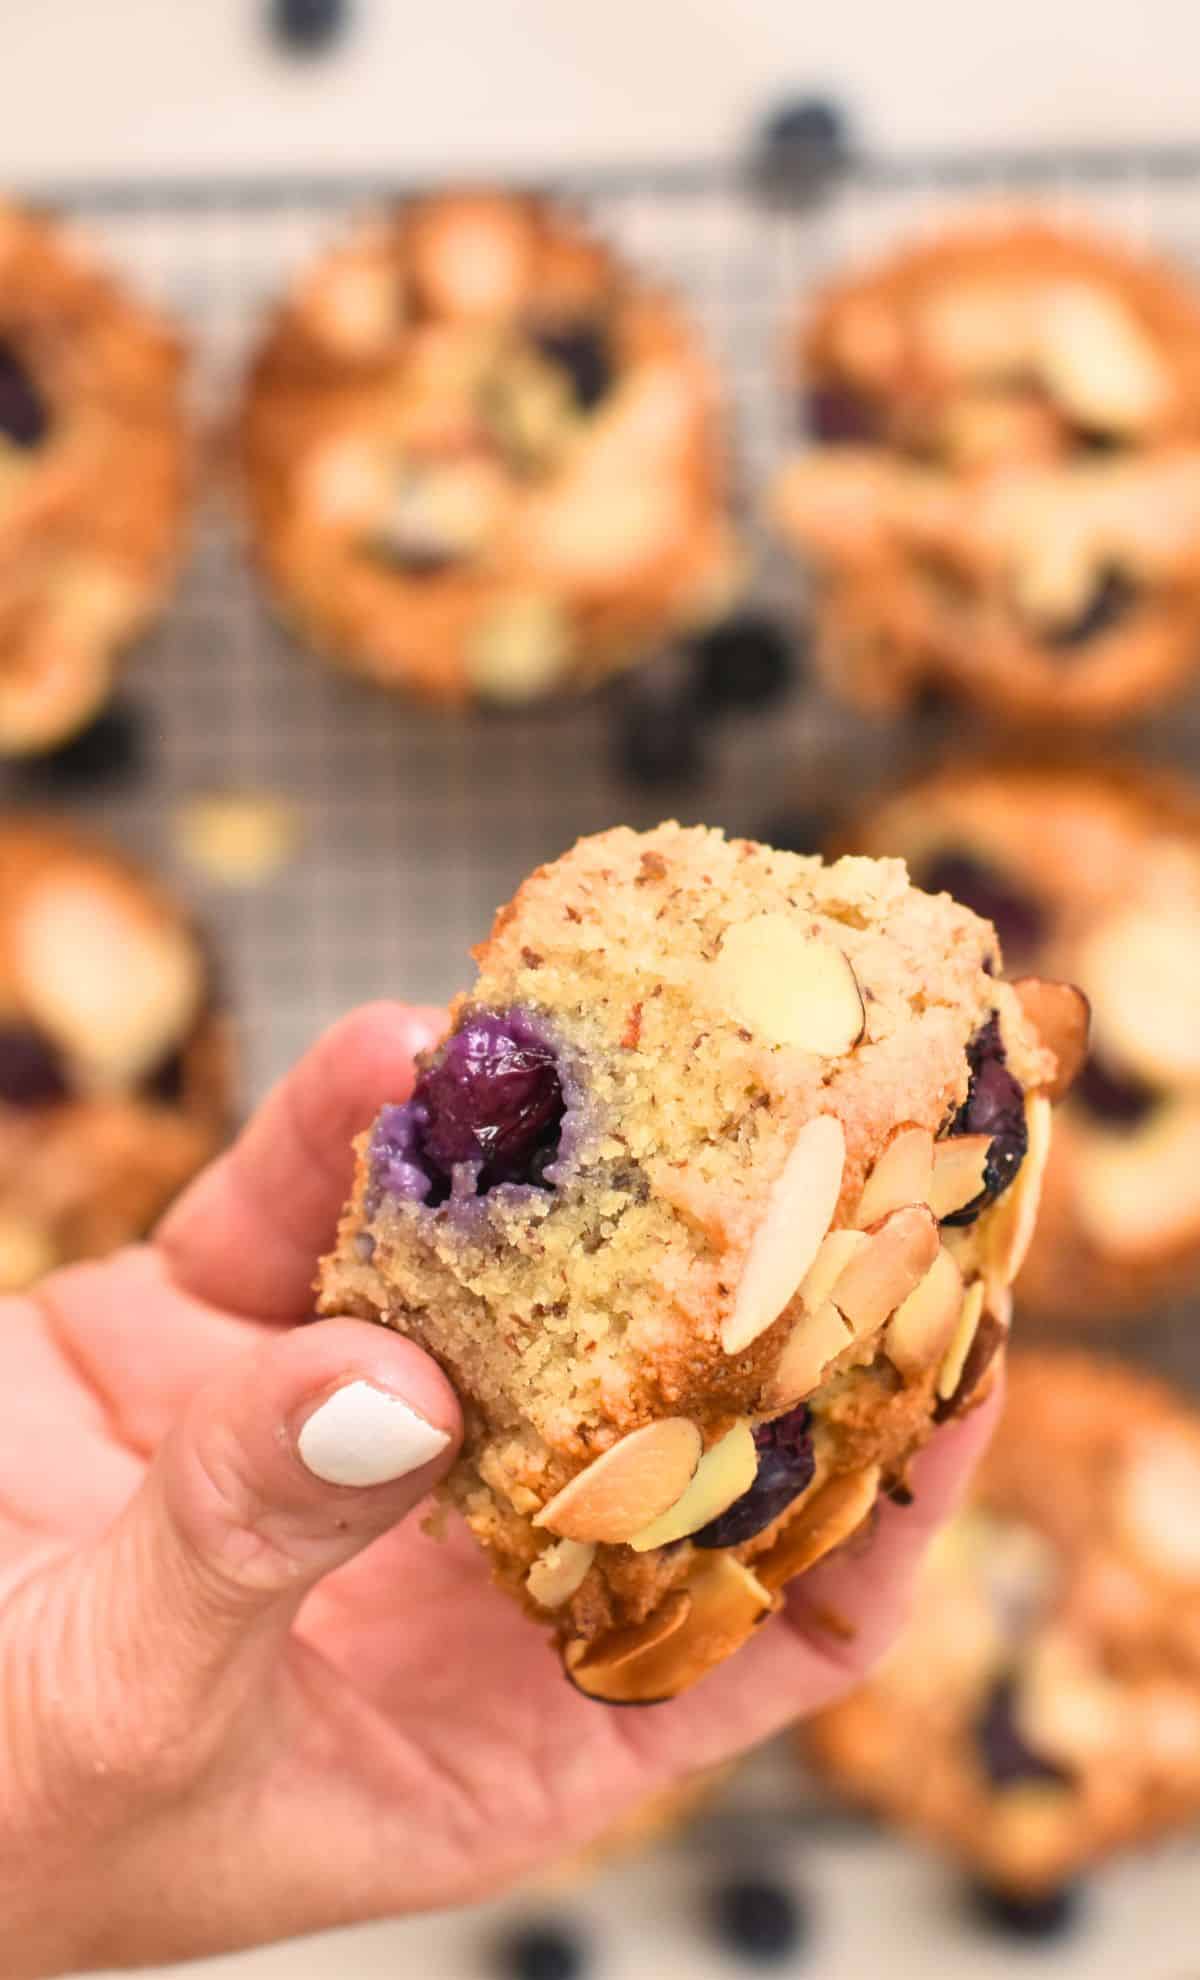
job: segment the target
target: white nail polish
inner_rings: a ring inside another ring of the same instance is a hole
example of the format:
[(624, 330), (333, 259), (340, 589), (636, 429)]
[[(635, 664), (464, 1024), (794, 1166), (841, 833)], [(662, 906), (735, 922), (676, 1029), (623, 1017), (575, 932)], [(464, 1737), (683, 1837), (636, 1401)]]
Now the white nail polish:
[(365, 1487), (394, 1481), (422, 1467), (443, 1451), (451, 1440), (447, 1433), (429, 1423), (400, 1398), (380, 1390), (365, 1380), (354, 1381), (339, 1389), (314, 1411), (300, 1430), (297, 1442), (299, 1454), (307, 1469), (324, 1482), (335, 1485)]

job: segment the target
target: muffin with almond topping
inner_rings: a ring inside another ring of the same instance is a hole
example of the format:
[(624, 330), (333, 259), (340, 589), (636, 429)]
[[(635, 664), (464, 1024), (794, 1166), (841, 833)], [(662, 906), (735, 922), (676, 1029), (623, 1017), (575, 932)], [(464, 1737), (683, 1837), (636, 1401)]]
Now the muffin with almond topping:
[(831, 684), (864, 707), (896, 711), (932, 685), (1009, 719), (1108, 721), (1167, 698), (1193, 674), (1200, 649), (1200, 300), (1179, 271), (1102, 239), (1037, 220), (985, 219), (929, 241), (837, 285), (820, 300), (796, 345), (813, 445), (786, 464), (772, 498), (778, 528), (814, 574), (817, 641)]
[(859, 1528), (937, 1422), (984, 1392), (1008, 1326), (1008, 1289), (1031, 1235), (1049, 1136), (1050, 1099), (1082, 1050), (1081, 1000), (1065, 985), (1039, 984), (1037, 1025), (1004, 981), (994, 930), (970, 911), (912, 888), (900, 861), (821, 861), (670, 823), (644, 835), (622, 828), (588, 839), (526, 880), (477, 953), (480, 973), (404, 1104), (386, 1107), (360, 1143), (355, 1191), (319, 1285), (322, 1311), (378, 1319), (411, 1335), (444, 1364), (466, 1405), (468, 1437), (448, 1490), (505, 1580), (557, 1634), (574, 1684), (597, 1698), (636, 1703), (677, 1694), (733, 1649), (780, 1603), (779, 1589)]
[(1044, 1899), (1117, 1848), (1144, 1844), (1200, 1815), (1200, 1419), (1182, 1397), (1129, 1368), (1076, 1355), (1018, 1353), (1012, 1357), (1004, 1421), (974, 1481), (969, 1506), (936, 1542), (922, 1571), (913, 1619), (882, 1667), (860, 1690), (810, 1723), (802, 1743), (841, 1792), (958, 1857), (994, 1892), (1025, 1903)]
[(675, 633), (708, 623), (730, 600), (734, 577), (714, 371), (677, 303), (643, 283), (567, 212), (544, 200), (482, 191), (417, 200), (364, 230), (309, 271), (280, 308), (249, 376), (240, 433), (255, 551), (281, 610), (315, 646), (372, 681), (442, 704), (520, 703), (597, 682)]
[(70, 738), (97, 715), (110, 695), (119, 652), (145, 627), (164, 601), (180, 551), (187, 471), (180, 346), (164, 322), (99, 269), (49, 221), (0, 203), (0, 755), (43, 752)]
[(917, 782), (876, 806), (848, 835), (856, 850), (904, 856), (918, 885), (947, 893), (994, 921), (1011, 970), (1066, 976), (1081, 987), (1092, 1007), (1091, 1051), (1058, 1120), (1037, 1233), (1021, 1282), (1021, 1306), (1074, 1322), (1144, 1314), (1157, 1300), (1200, 1283), (1200, 797), (1180, 779), (1116, 765), (1069, 766), (995, 761), (957, 766)]
[(108, 849), (47, 821), (7, 818), (0, 830), (0, 1290), (19, 1291), (59, 1264), (104, 1253), (143, 1234), (177, 1191), (217, 1151), (227, 1128), (230, 1105), (229, 1051), (203, 943), (168, 894), (153, 879)]

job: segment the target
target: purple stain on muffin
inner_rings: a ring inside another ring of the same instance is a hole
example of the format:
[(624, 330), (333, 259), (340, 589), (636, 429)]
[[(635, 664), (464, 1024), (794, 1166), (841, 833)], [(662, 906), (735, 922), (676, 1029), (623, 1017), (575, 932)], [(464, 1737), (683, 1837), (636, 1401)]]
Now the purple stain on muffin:
[(451, 1199), (481, 1197), (505, 1183), (545, 1191), (555, 1186), (568, 1100), (560, 1053), (544, 1027), (528, 1012), (471, 1011), (420, 1072), (411, 1100), (383, 1109), (376, 1126), (371, 1153), (372, 1180), (380, 1193), (434, 1207)]
[(815, 386), (808, 395), (804, 407), (804, 422), (813, 440), (822, 445), (867, 445), (879, 443), (884, 438), (879, 413), (871, 401), (845, 384), (827, 383)]
[(752, 1433), (758, 1453), (758, 1468), (752, 1486), (724, 1512), (692, 1536), (692, 1544), (704, 1550), (735, 1546), (753, 1538), (780, 1516), (810, 1486), (816, 1469), (810, 1411), (803, 1403), (782, 1416), (757, 1426)]
[(998, 1789), (1034, 1784), (1069, 1787), (1072, 1777), (1068, 1770), (1034, 1750), (1024, 1736), (1017, 1719), (1018, 1686), (1015, 1677), (1010, 1673), (998, 1678), (990, 1689), (974, 1728), (976, 1746), (990, 1782)]
[(1028, 955), (1038, 947), (1047, 933), (1047, 917), (1041, 903), (992, 865), (970, 853), (950, 847), (935, 855), (917, 876), (917, 884), (928, 893), (949, 893), (954, 899), (994, 925), (1002, 947), (1010, 956)]
[(19, 1109), (34, 1109), (59, 1104), (69, 1097), (69, 1083), (61, 1055), (53, 1042), (32, 1025), (14, 1021), (0, 1025), (0, 1103)]
[(948, 1135), (986, 1135), (991, 1140), (984, 1168), (984, 1189), (966, 1205), (943, 1219), (944, 1224), (959, 1226), (973, 1223), (1015, 1180), (1027, 1151), (1028, 1137), (1023, 1088), (1009, 1070), (996, 1012), (968, 1044), (970, 1076), (967, 1098), (952, 1119)]
[(50, 425), (48, 407), (29, 370), (11, 346), (0, 342), (0, 433), (13, 445), (23, 450), (32, 450), (42, 442)]
[(581, 411), (590, 412), (609, 394), (614, 378), (614, 365), (608, 337), (602, 325), (591, 321), (582, 320), (572, 323), (539, 327), (532, 332), (533, 342), (542, 357), (566, 374), (577, 406)]

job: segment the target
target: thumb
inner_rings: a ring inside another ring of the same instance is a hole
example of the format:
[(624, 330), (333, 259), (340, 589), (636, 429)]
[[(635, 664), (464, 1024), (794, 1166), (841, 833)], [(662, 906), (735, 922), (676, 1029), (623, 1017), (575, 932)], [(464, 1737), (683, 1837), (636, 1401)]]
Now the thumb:
[(233, 1706), (264, 1661), (275, 1657), (304, 1597), (318, 1582), (411, 1512), (449, 1469), (462, 1434), (456, 1396), (434, 1362), (413, 1343), (379, 1326), (356, 1320), (337, 1319), (278, 1335), (196, 1394), (160, 1448), (138, 1493), (96, 1549), (88, 1577), (106, 1615), (122, 1618), (123, 1663), (168, 1700), (172, 1715), (202, 1700), (205, 1718), (212, 1715), (219, 1692), (230, 1692)]

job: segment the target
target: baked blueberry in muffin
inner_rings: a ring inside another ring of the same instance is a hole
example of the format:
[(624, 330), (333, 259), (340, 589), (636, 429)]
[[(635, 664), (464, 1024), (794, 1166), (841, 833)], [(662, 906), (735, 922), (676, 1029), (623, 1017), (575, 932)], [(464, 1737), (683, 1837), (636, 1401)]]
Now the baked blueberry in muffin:
[(1003, 980), (992, 927), (952, 901), (918, 893), (898, 861), (822, 861), (674, 824), (589, 838), (526, 881), (477, 952), (479, 976), (405, 1098), (386, 1108), (360, 1143), (356, 1189), (320, 1283), (321, 1310), (382, 1319), (436, 1354), (468, 1403), (469, 1439), (448, 1491), (507, 1583), (558, 1636), (572, 1682), (594, 1697), (635, 1704), (677, 1694), (745, 1640), (779, 1604), (781, 1587), (859, 1529), (937, 1422), (985, 1392), (1008, 1328), (1008, 1288), (1030, 1238), (1049, 1135), (1049, 1088), (1069, 1072), (1075, 994), (1049, 985), (1041, 1033)]
[(4, 1014), (0, 1027), (0, 1289), (18, 1290), (58, 1264), (106, 1252), (141, 1235), (179, 1189), (219, 1147), (230, 1112), (230, 1064), (225, 1028), (216, 1012), (206, 950), (188, 921), (160, 885), (108, 849), (48, 821), (10, 817), (0, 822), (0, 977)]
[(1077, 1322), (1145, 1312), (1171, 1291), (1200, 1283), (1200, 899), (1200, 798), (1178, 779), (1110, 764), (1068, 767), (996, 759), (957, 767), (922, 780), (882, 803), (850, 832), (847, 841), (868, 854), (888, 850), (906, 858), (917, 884), (946, 892), (994, 921), (1013, 972), (1067, 977), (1086, 993), (1092, 1008), (1092, 1047), (1059, 1117), (1037, 1233), (1021, 1283), (1022, 1305)]
[(1016, 1353), (1010, 1361), (1005, 1419), (974, 1481), (968, 1508), (936, 1543), (923, 1574), (913, 1620), (877, 1674), (859, 1692), (814, 1721), (803, 1742), (842, 1792), (956, 1855), (1001, 1903), (1049, 1906), (1078, 1876), (1117, 1848), (1138, 1845), (1196, 1818), (1200, 1800), (1200, 1421), (1183, 1399), (1131, 1369), (1074, 1354)]
[(55, 747), (89, 724), (108, 699), (120, 650), (147, 624), (162, 604), (179, 553), (186, 475), (180, 348), (165, 324), (99, 269), (50, 221), (0, 203), (0, 755), (35, 753)]
[(545, 201), (482, 191), (416, 201), (367, 229), (313, 267), (279, 309), (249, 377), (241, 429), (253, 544), (280, 608), (312, 642), (357, 672), (438, 703), (523, 702), (590, 684), (646, 654), (671, 634), (709, 623), (729, 600), (734, 577), (713, 369), (677, 304), (641, 281), (568, 213)]
[(1200, 648), (1200, 302), (1180, 272), (1087, 233), (1032, 219), (980, 219), (838, 283), (817, 303), (796, 344), (811, 446), (785, 466), (773, 496), (778, 527), (817, 576), (817, 648), (828, 679), (852, 699), (879, 710), (899, 709), (934, 686), (1013, 719), (1109, 721), (1165, 698), (1192, 674)]

